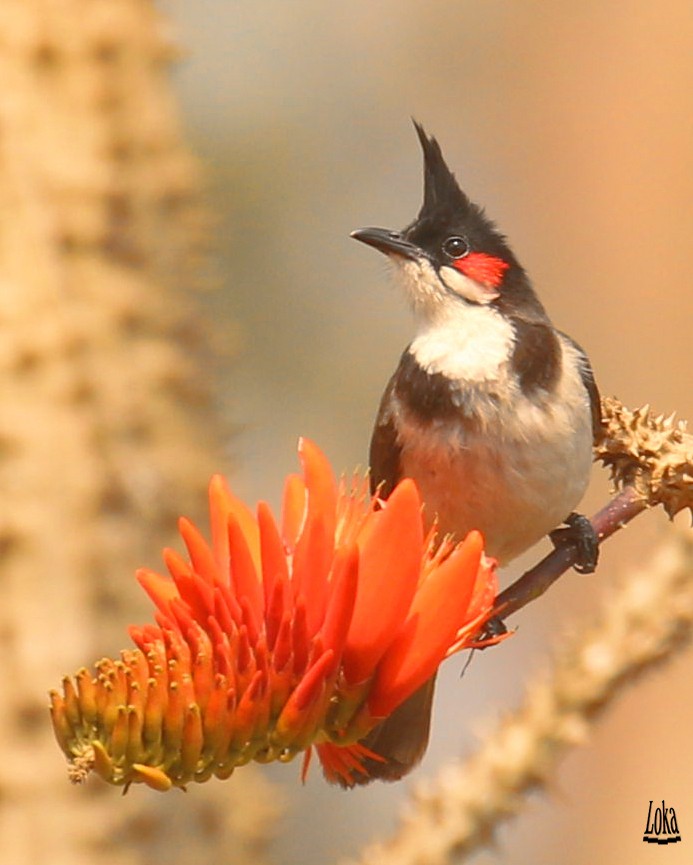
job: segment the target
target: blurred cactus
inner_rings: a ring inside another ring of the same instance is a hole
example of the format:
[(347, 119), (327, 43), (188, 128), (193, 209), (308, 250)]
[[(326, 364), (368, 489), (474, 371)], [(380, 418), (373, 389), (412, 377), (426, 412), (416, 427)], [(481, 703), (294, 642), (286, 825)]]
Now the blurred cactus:
[[(117, 830), (121, 842), (141, 830), (144, 810), (138, 807), (137, 824), (121, 822), (134, 806), (114, 808), (103, 796), (95, 801), (88, 791), (66, 796), (61, 761), (55, 757), (43, 693), (61, 668), (92, 652), (92, 636), (98, 631), (100, 651), (122, 631), (134, 567), (168, 540), (179, 507), (194, 512), (202, 504), (206, 479), (221, 463), (221, 429), (214, 416), (203, 352), (206, 338), (181, 290), (194, 282), (201, 225), (196, 164), (183, 143), (168, 81), (169, 64), (175, 53), (166, 22), (148, 0), (63, 0), (5, 0), (0, 9), (0, 491), (0, 577), (3, 589), (0, 634), (3, 763), (0, 778), (0, 859), (20, 865), (140, 861), (140, 852), (109, 846), (109, 832)], [(250, 807), (230, 786), (229, 799), (193, 806), (213, 811), (200, 853), (211, 854), (221, 842), (234, 862), (252, 861), (242, 834), (228, 839), (228, 812)], [(149, 853), (169, 838), (169, 829), (152, 818), (146, 821)], [(274, 812), (274, 805), (262, 805), (263, 818)]]

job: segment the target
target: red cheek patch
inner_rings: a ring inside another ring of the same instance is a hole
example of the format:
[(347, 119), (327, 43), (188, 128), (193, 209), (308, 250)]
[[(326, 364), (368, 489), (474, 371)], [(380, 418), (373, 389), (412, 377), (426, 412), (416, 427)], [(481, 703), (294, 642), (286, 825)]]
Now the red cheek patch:
[(501, 284), (506, 270), (509, 268), (509, 264), (501, 259), (481, 252), (472, 252), (466, 256), (456, 260), (452, 263), (455, 268), (469, 278), (481, 284), (496, 288)]

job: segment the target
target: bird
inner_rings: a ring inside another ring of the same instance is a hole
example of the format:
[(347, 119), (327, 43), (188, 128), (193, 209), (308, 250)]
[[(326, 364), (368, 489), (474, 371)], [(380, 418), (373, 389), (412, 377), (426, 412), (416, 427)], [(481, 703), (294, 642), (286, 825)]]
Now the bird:
[[(382, 395), (369, 448), (371, 491), (385, 501), (401, 478), (413, 478), (420, 492), (428, 527), (435, 523), (439, 537), (450, 534), (460, 541), (472, 528), (483, 532), (486, 552), (502, 567), (548, 534), (558, 543), (576, 543), (580, 556), (576, 569), (591, 573), (597, 561), (597, 541), (588, 519), (574, 512), (587, 487), (592, 463), (592, 448), (601, 431), (600, 397), (588, 356), (572, 338), (554, 327), (528, 276), (503, 235), (482, 208), (469, 199), (446, 164), (438, 141), (413, 121), (424, 156), (424, 200), (416, 219), (401, 231), (370, 227), (353, 231), (351, 236), (385, 254), (413, 311), (416, 329)], [(378, 758), (366, 758), (361, 772), (353, 774), (354, 783), (364, 784), (376, 779), (398, 781), (420, 761), (428, 744), (435, 676), (361, 740)]]

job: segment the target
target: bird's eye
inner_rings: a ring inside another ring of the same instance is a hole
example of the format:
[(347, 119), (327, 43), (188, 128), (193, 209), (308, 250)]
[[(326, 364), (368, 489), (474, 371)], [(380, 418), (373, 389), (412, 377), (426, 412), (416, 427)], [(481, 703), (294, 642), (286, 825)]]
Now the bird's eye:
[(466, 256), (470, 251), (470, 247), (468, 242), (464, 237), (458, 236), (452, 236), (445, 240), (442, 246), (442, 250), (447, 257), (454, 260)]

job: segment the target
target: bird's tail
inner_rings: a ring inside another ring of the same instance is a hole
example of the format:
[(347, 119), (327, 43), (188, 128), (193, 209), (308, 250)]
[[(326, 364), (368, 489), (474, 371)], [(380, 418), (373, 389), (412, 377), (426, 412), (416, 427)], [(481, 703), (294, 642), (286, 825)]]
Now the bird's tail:
[[(362, 740), (350, 748), (334, 749), (337, 753), (320, 755), (327, 775), (328, 765), (338, 758), (340, 765), (329, 772), (328, 780), (334, 781), (344, 787), (367, 784), (374, 780), (395, 781), (405, 776), (420, 762), (428, 745), (435, 680), (433, 676)], [(327, 746), (317, 746), (319, 750)]]

